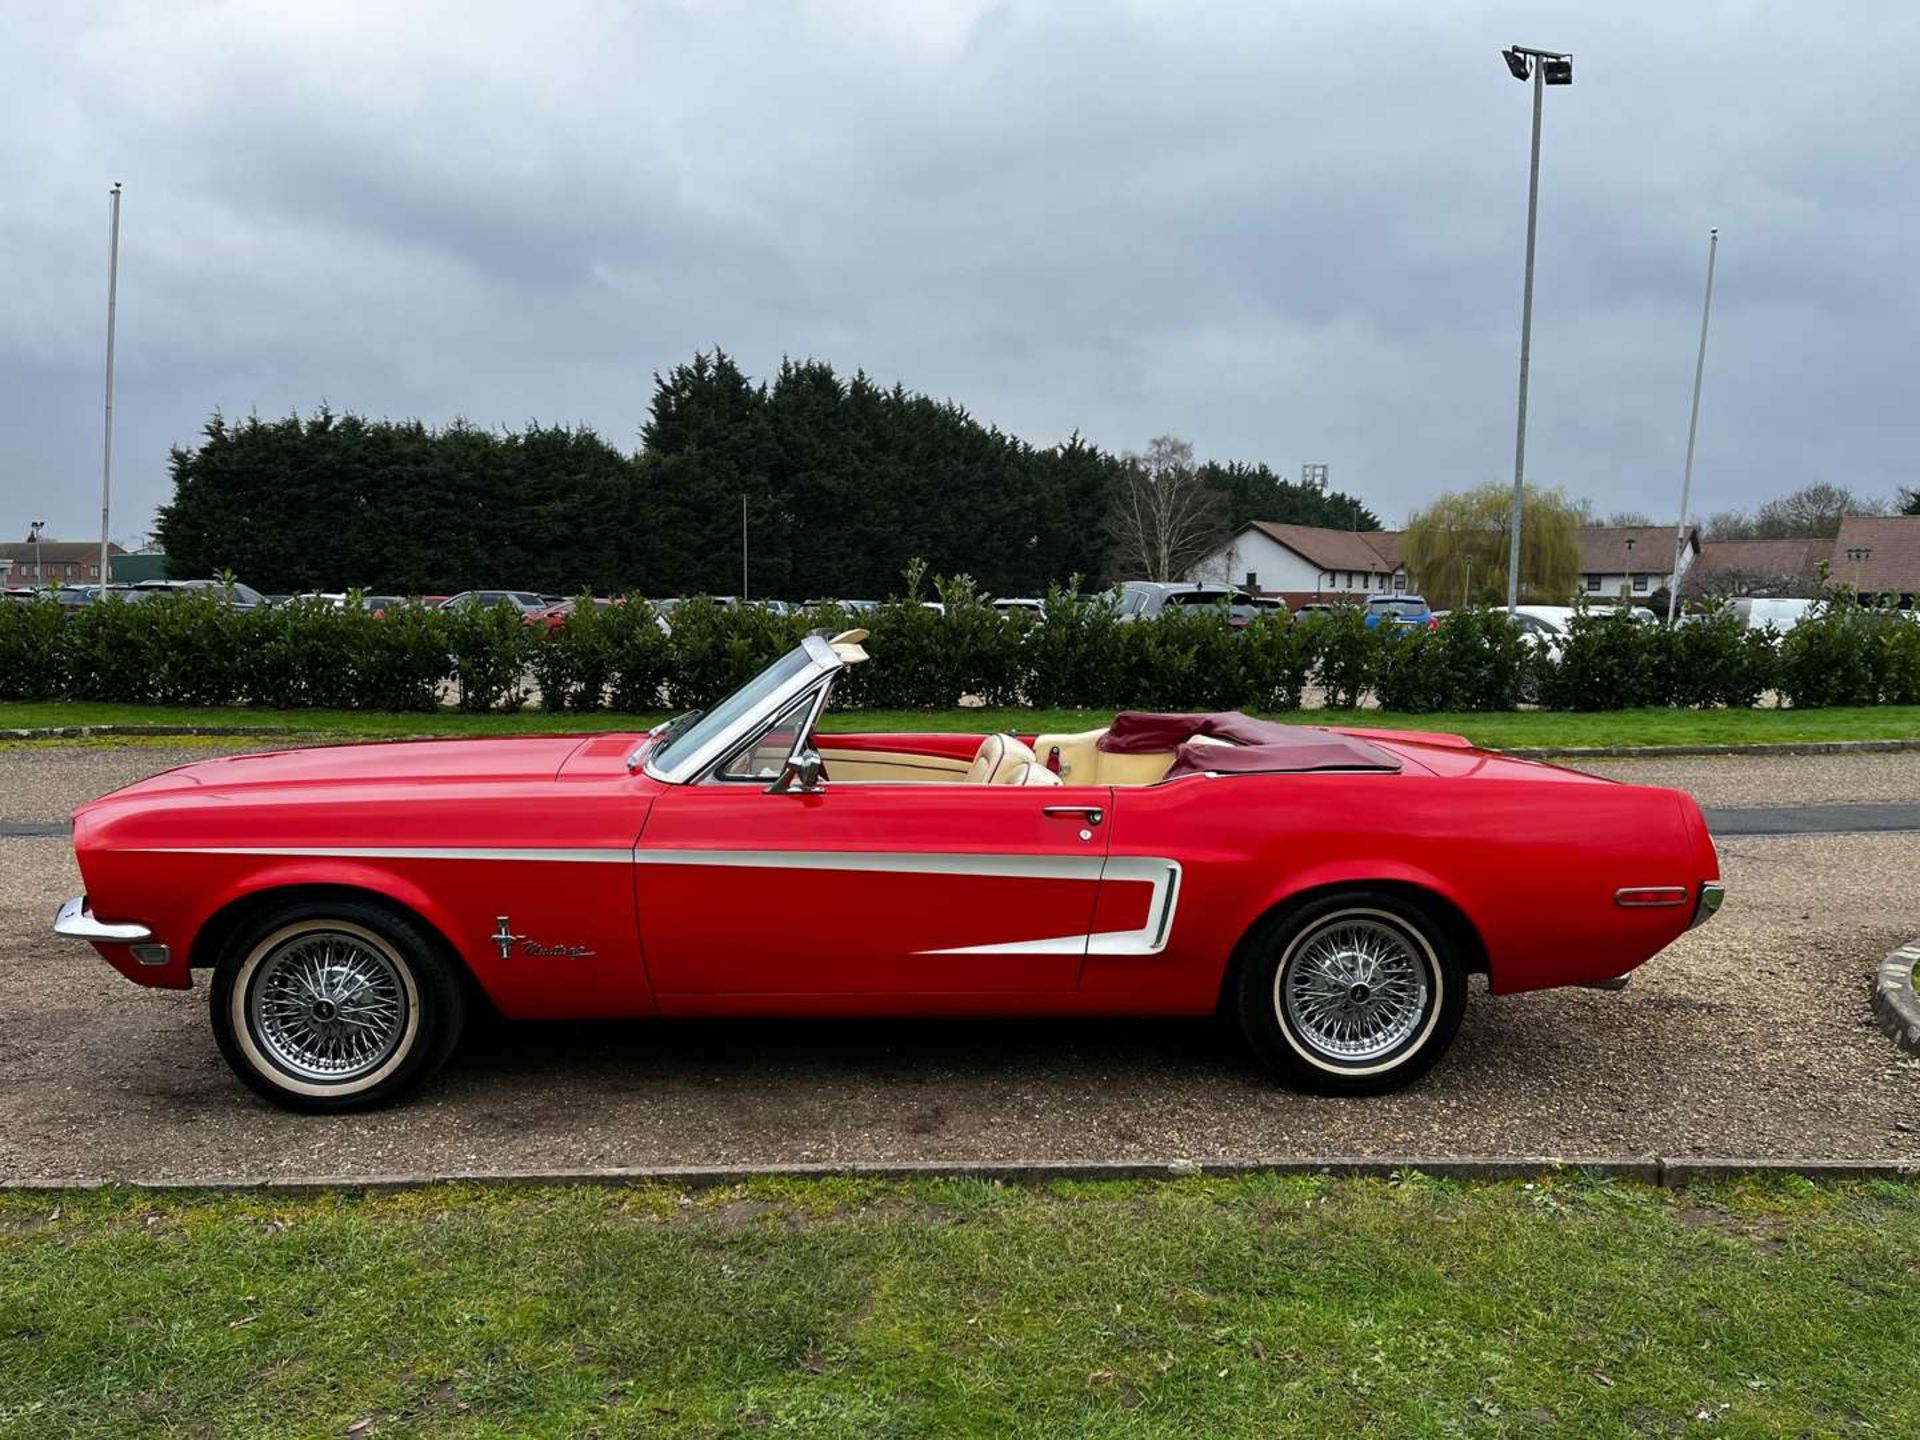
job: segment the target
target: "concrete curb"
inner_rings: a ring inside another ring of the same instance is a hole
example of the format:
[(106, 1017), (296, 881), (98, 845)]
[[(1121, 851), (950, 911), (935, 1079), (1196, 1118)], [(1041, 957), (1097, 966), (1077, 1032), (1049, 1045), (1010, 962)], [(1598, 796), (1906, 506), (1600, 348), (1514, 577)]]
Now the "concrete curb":
[(1405, 1157), (1312, 1157), (1193, 1161), (860, 1162), (807, 1164), (639, 1167), (543, 1171), (404, 1172), (364, 1177), (325, 1176), (254, 1180), (175, 1180), (92, 1178), (62, 1181), (13, 1178), (0, 1179), (0, 1192), (39, 1193), (98, 1188), (124, 1188), (152, 1192), (308, 1193), (332, 1191), (391, 1192), (441, 1185), (500, 1187), (672, 1185), (685, 1190), (705, 1190), (763, 1178), (852, 1178), (877, 1180), (970, 1179), (1015, 1184), (1042, 1184), (1057, 1181), (1177, 1179), (1181, 1178), (1319, 1174), (1348, 1178), (1386, 1178), (1412, 1170), (1433, 1178), (1479, 1181), (1525, 1180), (1572, 1172), (1674, 1188), (1750, 1175), (1791, 1175), (1824, 1180), (1920, 1180), (1920, 1157), (1896, 1162), (1795, 1159), (1620, 1157)]
[(1900, 1048), (1911, 1054), (1920, 1055), (1920, 993), (1916, 992), (1915, 967), (1920, 964), (1920, 938), (1891, 952), (1878, 969), (1872, 993), (1872, 1006), (1882, 1030), (1890, 1036)]

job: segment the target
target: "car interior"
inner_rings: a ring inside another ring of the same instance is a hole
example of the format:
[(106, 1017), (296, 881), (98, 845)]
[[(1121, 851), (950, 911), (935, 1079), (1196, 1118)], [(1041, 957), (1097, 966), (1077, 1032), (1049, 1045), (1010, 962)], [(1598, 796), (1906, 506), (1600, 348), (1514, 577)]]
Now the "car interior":
[[(1178, 758), (1175, 750), (1125, 754), (1099, 750), (1098, 743), (1108, 731), (1103, 727), (1082, 732), (1037, 735), (1032, 746), (1012, 734), (992, 733), (982, 739), (971, 761), (917, 753), (834, 747), (831, 735), (816, 736), (815, 747), (826, 763), (830, 779), (849, 781), (878, 781), (1044, 787), (1064, 785), (1147, 786), (1163, 780)], [(1189, 743), (1229, 745), (1233, 742), (1197, 735)]]

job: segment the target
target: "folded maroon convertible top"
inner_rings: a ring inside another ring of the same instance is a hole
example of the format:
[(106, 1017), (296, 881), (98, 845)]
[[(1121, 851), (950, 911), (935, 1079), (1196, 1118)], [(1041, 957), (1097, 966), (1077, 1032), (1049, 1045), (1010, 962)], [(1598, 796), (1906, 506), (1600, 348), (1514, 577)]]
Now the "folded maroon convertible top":
[[(1402, 767), (1396, 756), (1362, 739), (1322, 729), (1257, 720), (1235, 711), (1206, 714), (1166, 714), (1122, 712), (1096, 747), (1108, 753), (1131, 754), (1176, 751), (1176, 759), (1167, 777), (1207, 771), (1228, 773), (1295, 772), (1333, 769), (1397, 771)], [(1227, 741), (1227, 745), (1189, 744), (1197, 735)]]

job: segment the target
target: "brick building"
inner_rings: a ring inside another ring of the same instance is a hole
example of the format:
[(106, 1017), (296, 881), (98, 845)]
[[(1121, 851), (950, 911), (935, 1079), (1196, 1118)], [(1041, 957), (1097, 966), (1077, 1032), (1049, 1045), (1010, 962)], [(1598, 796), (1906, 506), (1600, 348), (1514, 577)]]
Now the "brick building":
[[(7, 583), (17, 586), (49, 584), (66, 585), (93, 585), (99, 583), (100, 546), (97, 541), (62, 541), (44, 540), (36, 544), (30, 541), (0, 543), (0, 561), (12, 561)], [(108, 549), (110, 567), (114, 558), (127, 553), (121, 546), (110, 543)], [(46, 573), (42, 576), (39, 567), (43, 564)]]

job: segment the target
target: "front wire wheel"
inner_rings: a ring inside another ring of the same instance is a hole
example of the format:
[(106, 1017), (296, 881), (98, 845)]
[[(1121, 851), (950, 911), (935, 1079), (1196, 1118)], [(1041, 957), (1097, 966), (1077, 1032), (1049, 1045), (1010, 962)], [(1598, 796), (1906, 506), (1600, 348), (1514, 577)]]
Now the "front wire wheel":
[(209, 998), (216, 1038), (231, 1067), (253, 1090), (287, 1108), (309, 1111), (342, 1111), (372, 1108), (400, 1097), (439, 1067), (458, 1039), (464, 1018), (463, 993), (439, 940), (410, 919), (363, 902), (339, 901), (283, 906), (234, 934), (217, 963)]
[(1465, 1009), (1465, 972), (1448, 934), (1424, 908), (1385, 892), (1357, 891), (1321, 899), (1263, 923), (1250, 938), (1239, 974), (1238, 1011), (1241, 1027), (1251, 1046), (1289, 1085), (1326, 1094), (1373, 1094), (1397, 1088), (1426, 1073), (1451, 1044)]

